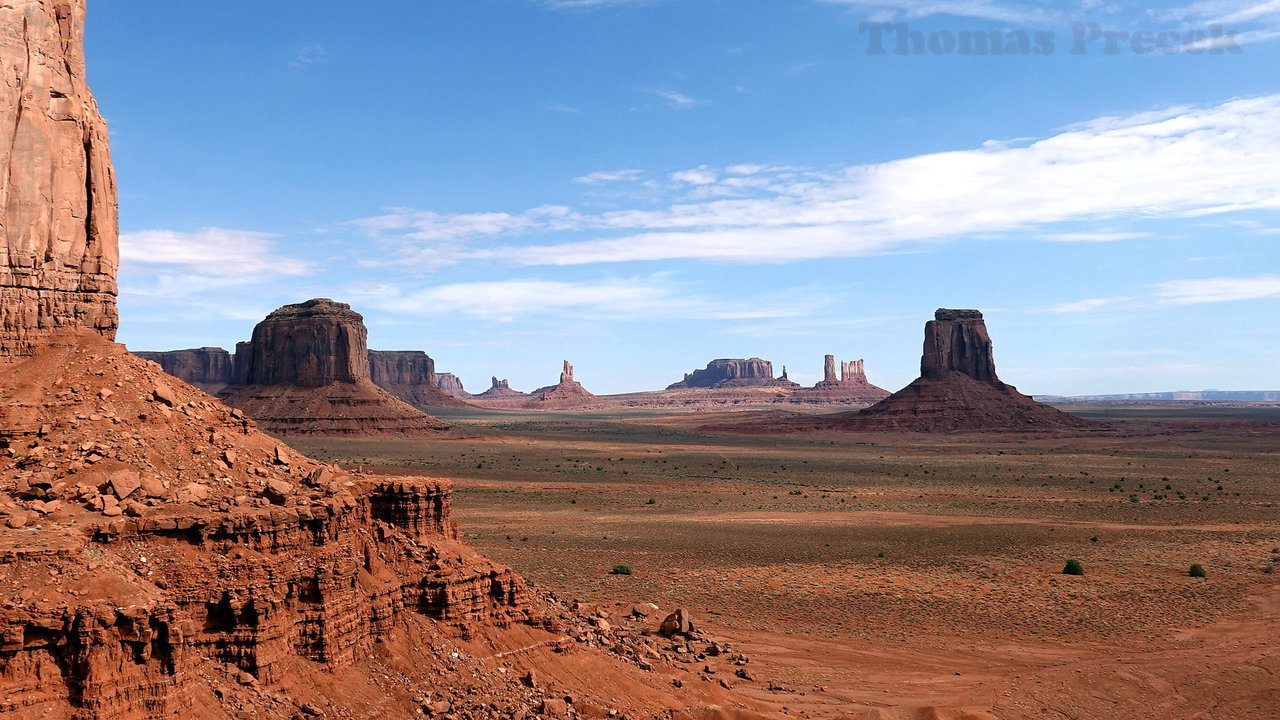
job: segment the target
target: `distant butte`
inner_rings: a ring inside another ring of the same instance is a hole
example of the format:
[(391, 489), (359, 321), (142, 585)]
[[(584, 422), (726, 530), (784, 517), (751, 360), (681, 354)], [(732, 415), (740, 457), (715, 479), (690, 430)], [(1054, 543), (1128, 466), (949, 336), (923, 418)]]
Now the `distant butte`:
[(574, 367), (567, 359), (563, 364), (563, 368), (558, 385), (536, 390), (523, 407), (534, 409), (568, 409), (601, 406), (602, 400), (586, 390), (574, 377)]
[(326, 299), (316, 299), (275, 310), (255, 328), (246, 373), (247, 386), (226, 397), (226, 402), (258, 421), (264, 430), (281, 435), (424, 435), (447, 428), (440, 421), (397, 399), (371, 381), (364, 319), (346, 304)]
[[(704, 430), (759, 433), (817, 430), (854, 431), (901, 431), (916, 432), (1073, 430), (1099, 427), (1097, 423), (1078, 418), (1019, 393), (1016, 388), (1000, 381), (996, 373), (993, 347), (982, 313), (976, 310), (939, 309), (926, 326), (920, 377), (902, 390), (861, 411), (730, 424), (704, 426)], [(829, 386), (834, 370), (834, 357), (828, 363), (827, 379), (817, 387)]]
[(1036, 401), (999, 380), (996, 373), (993, 346), (982, 313), (976, 310), (939, 309), (926, 325), (920, 377), (905, 388), (865, 410), (812, 419), (816, 425), (830, 429), (938, 432), (976, 430), (1061, 430), (1087, 428), (1096, 425)]
[[(889, 392), (869, 382), (865, 370), (865, 362), (860, 360), (838, 363), (835, 355), (826, 355), (824, 361), (824, 379), (811, 388), (798, 389), (793, 395), (790, 402), (828, 405), (842, 404), (875, 403), (889, 396)], [(841, 367), (837, 376), (837, 363)]]
[(780, 378), (775, 378), (771, 362), (757, 358), (747, 359), (719, 359), (711, 361), (705, 368), (686, 374), (683, 380), (668, 386), (667, 390), (681, 390), (701, 388), (710, 389), (791, 386), (799, 387), (784, 376)]

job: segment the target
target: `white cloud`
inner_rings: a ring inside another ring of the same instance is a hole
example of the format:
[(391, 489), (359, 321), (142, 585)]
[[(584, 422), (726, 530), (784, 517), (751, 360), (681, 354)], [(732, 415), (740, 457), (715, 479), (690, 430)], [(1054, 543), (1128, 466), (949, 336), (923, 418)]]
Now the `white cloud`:
[[(1280, 209), (1280, 94), (1198, 108), (1185, 106), (1092, 120), (1040, 139), (984, 143), (973, 149), (922, 155), (878, 164), (819, 169), (738, 164), (724, 170), (704, 167), (673, 173), (669, 186), (643, 183), (652, 192), (644, 206), (593, 214), (558, 206), (553, 214), (540, 207), (525, 212), (446, 215), (406, 210), (360, 222), (371, 232), (412, 246), (446, 237), (460, 244), (450, 250), (450, 261), (494, 261), (525, 265), (555, 265), (684, 259), (750, 262), (780, 262), (910, 251), (967, 237), (1019, 234), (1032, 241), (1113, 242), (1149, 235), (1133, 226), (1144, 219), (1194, 218), (1245, 210)], [(1102, 223), (1099, 232), (1054, 232), (1056, 223)], [(523, 241), (524, 237), (555, 232), (555, 241)], [(501, 244), (492, 240), (518, 236), (521, 243)]]
[(325, 57), (326, 51), (324, 47), (319, 45), (306, 45), (298, 48), (289, 63), (289, 68), (297, 70), (304, 69), (313, 65)]
[(690, 109), (705, 104), (704, 102), (686, 94), (669, 89), (658, 88), (645, 91), (663, 99), (669, 107), (676, 109)]
[(640, 179), (644, 174), (644, 170), (634, 169), (622, 169), (624, 170), (604, 171), (600, 171), (574, 178), (573, 182), (581, 184), (594, 184), (612, 182), (632, 181)]
[(277, 254), (275, 248), (276, 234), (218, 228), (214, 227), (191, 232), (168, 230), (147, 230), (121, 233), (120, 248), (122, 265), (155, 266), (150, 269), (179, 269), (194, 275), (232, 280), (248, 277), (260, 278), (266, 276), (301, 276), (310, 272), (310, 265), (306, 262)]
[(708, 185), (717, 182), (717, 174), (704, 165), (697, 168), (680, 171), (671, 174), (670, 178), (675, 182), (696, 185)]
[(411, 291), (389, 284), (352, 289), (351, 295), (366, 305), (390, 312), (413, 315), (447, 315), (462, 314), (485, 319), (510, 319), (533, 315), (571, 315), (618, 319), (650, 319), (666, 316), (677, 316), (684, 320), (697, 319), (735, 320), (792, 317), (803, 314), (822, 301), (815, 298), (774, 298), (769, 301), (727, 302), (682, 294), (662, 274), (631, 278), (613, 278), (591, 281), (551, 281), (534, 278), (447, 284)]
[(1135, 299), (1130, 297), (1107, 297), (1103, 298), (1093, 298), (1058, 304), (1047, 308), (1047, 312), (1060, 313), (1087, 313), (1129, 302)]
[(1042, 239), (1054, 242), (1090, 243), (1103, 243), (1150, 237), (1150, 233), (1135, 232), (1098, 231), (1096, 232), (1079, 232), (1048, 234), (1041, 236)]
[(1169, 281), (1159, 284), (1156, 288), (1156, 296), (1163, 304), (1180, 305), (1212, 303), (1273, 298), (1280, 298), (1280, 274), (1248, 277), (1225, 277)]

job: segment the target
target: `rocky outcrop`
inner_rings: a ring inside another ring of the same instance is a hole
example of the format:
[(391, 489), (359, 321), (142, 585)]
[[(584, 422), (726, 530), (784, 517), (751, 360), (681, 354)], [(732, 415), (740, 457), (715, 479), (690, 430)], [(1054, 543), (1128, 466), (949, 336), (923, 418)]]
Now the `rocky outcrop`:
[(0, 5), (0, 106), (3, 110), (4, 140), (0, 147), (0, 363), (31, 355), (49, 332), (62, 328), (88, 328), (112, 339), (117, 326), (115, 273), (118, 263), (117, 193), (109, 149), (107, 129), (86, 83), (83, 49), (84, 6), (82, 0), (20, 0)]
[(410, 615), (455, 634), (471, 622), (495, 626), (534, 620), (525, 586), (510, 570), (489, 562), (461, 544), (450, 516), (449, 481), (421, 478), (377, 479), (320, 465), (257, 431), (244, 415), (161, 373), (159, 368), (92, 334), (57, 335), (30, 361), (12, 366), (0, 383), (0, 499), (0, 672), (0, 715), (17, 718), (58, 717), (107, 720), (184, 714), (210, 672), (224, 668), (245, 678), (233, 685), (280, 682), (297, 659), (335, 670), (350, 667)]
[(205, 348), (159, 352), (135, 352), (139, 357), (159, 364), (165, 372), (215, 396), (227, 389), (237, 387), (236, 357), (222, 348)]
[(889, 396), (889, 392), (869, 382), (866, 375), (864, 361), (860, 360), (838, 363), (835, 355), (826, 355), (824, 361), (824, 379), (811, 388), (797, 389), (790, 398), (790, 402), (800, 404), (837, 405), (865, 405), (877, 402)]
[(461, 380), (457, 376), (452, 373), (437, 373), (436, 378), (436, 385), (442, 390), (453, 397), (463, 400), (470, 398), (471, 394), (466, 391)]
[(499, 379), (494, 375), (490, 389), (476, 396), (477, 399), (499, 399), (522, 398), (527, 397), (526, 393), (513, 390), (510, 386), (508, 379)]
[(1090, 427), (1094, 424), (1038, 402), (999, 380), (995, 370), (993, 346), (980, 311), (939, 309), (926, 327), (920, 378), (898, 392), (862, 411), (789, 421), (780, 425), (778, 429), (816, 429), (917, 432), (1070, 430)]
[(588, 391), (574, 379), (574, 368), (566, 359), (557, 385), (537, 390), (523, 406), (529, 409), (575, 409), (601, 406), (602, 402), (599, 398)]
[(246, 386), (227, 397), (227, 402), (260, 422), (266, 431), (277, 434), (372, 435), (420, 435), (445, 429), (444, 424), (394, 397), (371, 381), (364, 319), (348, 305), (321, 298), (277, 309), (255, 328), (246, 373)]
[(370, 351), (369, 352), (371, 381), (404, 401), (418, 408), (467, 407), (467, 403), (446, 392), (438, 386), (434, 360), (422, 351)]
[(938, 309), (934, 320), (926, 323), (924, 349), (921, 364), (921, 377), (930, 380), (945, 379), (952, 373), (961, 373), (984, 383), (999, 383), (995, 370), (993, 345), (988, 333), (982, 313), (976, 310), (960, 310)]
[(789, 384), (790, 380), (774, 378), (772, 362), (756, 358), (748, 359), (717, 359), (709, 363), (706, 368), (687, 373), (682, 381), (668, 386), (667, 390), (680, 390), (702, 388), (767, 387)]

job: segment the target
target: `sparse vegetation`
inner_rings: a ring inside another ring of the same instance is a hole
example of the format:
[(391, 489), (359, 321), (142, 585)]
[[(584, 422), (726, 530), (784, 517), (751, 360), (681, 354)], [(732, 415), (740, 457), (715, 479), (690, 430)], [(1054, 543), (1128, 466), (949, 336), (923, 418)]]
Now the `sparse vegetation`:
[(614, 565), (611, 571), (611, 574), (616, 575), (625, 575), (629, 576), (633, 574), (633, 570), (630, 566), (623, 564)]
[(1192, 564), (1189, 569), (1188, 575), (1191, 577), (1202, 578), (1206, 577), (1206, 572), (1204, 567), (1200, 564)]
[(1082, 563), (1077, 559), (1072, 558), (1067, 561), (1062, 571), (1063, 575), (1080, 576), (1084, 575), (1084, 569)]

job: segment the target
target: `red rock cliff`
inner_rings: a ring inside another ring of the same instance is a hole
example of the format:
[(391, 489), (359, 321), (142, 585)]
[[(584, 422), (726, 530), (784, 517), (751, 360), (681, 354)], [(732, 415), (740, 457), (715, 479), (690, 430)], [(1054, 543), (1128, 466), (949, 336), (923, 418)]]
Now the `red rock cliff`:
[(139, 357), (157, 363), (167, 373), (214, 395), (235, 384), (235, 359), (229, 352), (221, 348), (205, 348), (158, 352), (135, 352)]
[(115, 272), (118, 264), (117, 195), (105, 124), (86, 83), (83, 44), (84, 4), (82, 0), (18, 0), (0, 3), (0, 119), (4, 139), (0, 145), (0, 265), (0, 362), (31, 355), (46, 333), (61, 328), (88, 328), (112, 339), (117, 325)]
[(370, 364), (363, 318), (347, 305), (324, 298), (278, 308), (254, 329), (245, 376), (247, 385), (226, 398), (227, 402), (260, 422), (267, 431), (283, 435), (308, 434), (337, 435), (420, 435), (444, 429), (444, 424), (388, 393), (370, 380)]

